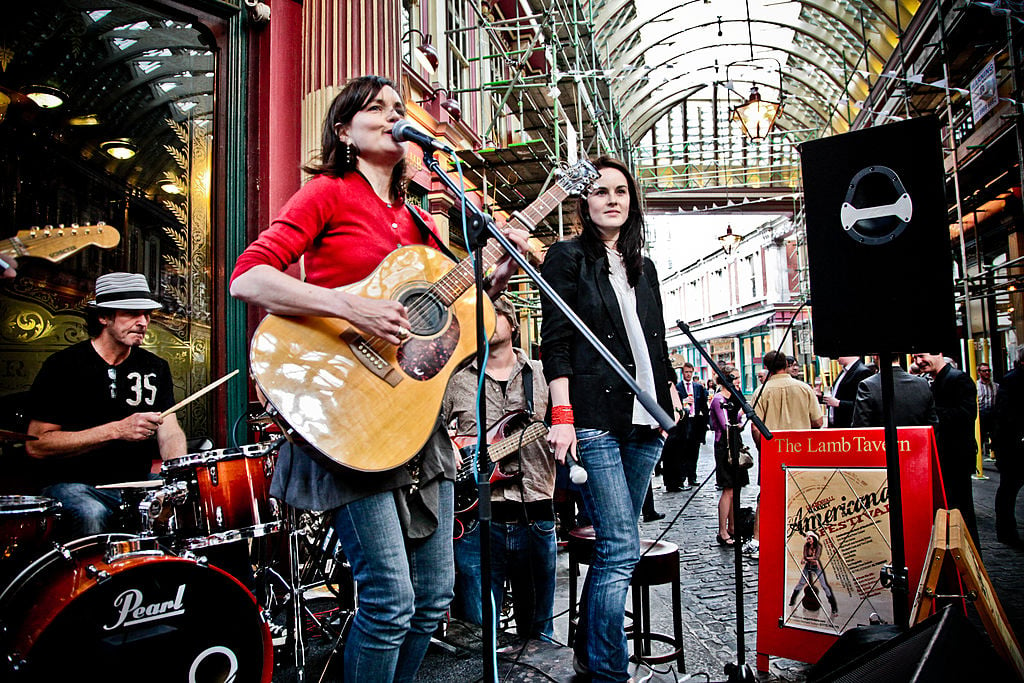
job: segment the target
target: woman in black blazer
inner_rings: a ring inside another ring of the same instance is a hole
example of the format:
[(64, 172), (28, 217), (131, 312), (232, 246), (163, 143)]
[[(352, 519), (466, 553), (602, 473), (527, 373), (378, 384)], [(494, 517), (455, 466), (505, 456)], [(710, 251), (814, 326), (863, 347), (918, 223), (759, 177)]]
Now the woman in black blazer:
[[(543, 316), (541, 353), (552, 403), (552, 426), (548, 439), (559, 462), (564, 462), (567, 452), (575, 453), (590, 476), (582, 488), (584, 506), (597, 535), (594, 557), (582, 594), (574, 661), (578, 673), (590, 673), (592, 681), (628, 681), (628, 655), (624, 624), (625, 601), (633, 569), (639, 558), (638, 521), (644, 496), (664, 441), (657, 424), (627, 386), (546, 297), (542, 297)], [(601, 174), (589, 196), (579, 202), (580, 236), (551, 246), (547, 252), (542, 275), (647, 391), (657, 396), (659, 404), (668, 412), (681, 409), (664, 335), (665, 329), (656, 269), (642, 254), (644, 223), (635, 181), (623, 163), (603, 156), (594, 163)]]

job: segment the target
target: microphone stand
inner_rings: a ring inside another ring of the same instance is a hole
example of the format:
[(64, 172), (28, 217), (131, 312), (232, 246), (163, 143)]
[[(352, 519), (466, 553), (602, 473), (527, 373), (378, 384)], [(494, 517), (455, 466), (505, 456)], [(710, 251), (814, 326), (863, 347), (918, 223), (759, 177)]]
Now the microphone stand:
[[(742, 547), (738, 537), (734, 537), (734, 583), (736, 614), (736, 629), (737, 647), (736, 662), (727, 664), (724, 669), (730, 683), (746, 683), (758, 680), (745, 660), (746, 653), (744, 632), (745, 626), (743, 583)], [(758, 429), (766, 440), (771, 440), (774, 436), (757, 415), (740, 390), (734, 387), (731, 377), (727, 376), (702, 345), (698, 342), (685, 322), (677, 320), (677, 326), (689, 339), (709, 365), (719, 380), (719, 386), (728, 387), (731, 397), (729, 401), (736, 409), (741, 410)], [(733, 425), (729, 424), (726, 429), (726, 436), (729, 455), (729, 464), (733, 483), (732, 512), (734, 519), (738, 521), (740, 512), (740, 498), (739, 475), (741, 470), (738, 461), (737, 445), (734, 441), (732, 433)]]
[[(432, 146), (422, 144), (424, 151), (424, 162), (438, 180), (460, 198), (463, 211), (466, 215), (469, 242), (466, 246), (475, 253), (474, 271), (476, 288), (477, 366), (483, 369), (485, 332), (483, 321), (483, 300), (482, 247), (488, 238), (494, 238), (515, 261), (532, 282), (546, 295), (630, 388), (647, 411), (667, 431), (676, 424), (658, 404), (656, 398), (641, 388), (632, 376), (544, 279), (540, 274), (496, 226), (493, 219), (469, 201), (461, 187), (443, 171), (434, 155)], [(477, 425), (478, 448), (477, 452), (478, 466), (477, 481), (479, 500), (478, 506), (481, 565), (481, 591), (483, 626), (483, 680), (497, 683), (496, 653), (494, 649), (496, 627), (492, 603), (491, 580), (490, 533), (491, 523), (490, 484), (479, 464), (487, 462), (486, 427), (484, 408), (485, 402), (482, 392), (478, 392), (477, 398), (482, 424)]]

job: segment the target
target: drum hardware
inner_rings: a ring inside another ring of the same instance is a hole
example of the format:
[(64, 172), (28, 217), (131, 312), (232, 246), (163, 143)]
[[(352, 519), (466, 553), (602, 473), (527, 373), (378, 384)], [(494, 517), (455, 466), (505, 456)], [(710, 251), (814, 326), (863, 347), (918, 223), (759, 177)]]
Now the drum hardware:
[[(334, 639), (334, 651), (338, 650), (347, 636), (351, 619), (354, 614), (354, 587), (349, 566), (343, 557), (337, 557), (337, 545), (328, 514), (288, 509), (286, 516), (288, 527), (287, 577), (272, 566), (261, 567), (260, 573), (267, 591), (268, 620), (275, 615), (286, 614), (287, 641), (293, 649), (294, 664), (299, 680), (305, 679), (305, 633), (307, 624), (327, 638)], [(342, 611), (339, 619), (336, 611), (333, 617), (326, 618), (314, 611), (309, 604), (315, 591), (325, 586), (337, 602)], [(347, 591), (339, 590), (334, 584), (347, 585)], [(326, 665), (322, 677), (328, 671)]]

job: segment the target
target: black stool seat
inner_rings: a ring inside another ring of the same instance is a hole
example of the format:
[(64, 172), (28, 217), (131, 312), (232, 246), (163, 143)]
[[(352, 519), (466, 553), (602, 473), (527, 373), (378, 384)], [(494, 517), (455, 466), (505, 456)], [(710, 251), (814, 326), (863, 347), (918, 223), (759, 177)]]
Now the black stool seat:
[[(676, 659), (681, 673), (685, 673), (685, 666), (681, 622), (680, 564), (678, 546), (671, 542), (640, 539), (641, 554), (631, 579), (633, 624), (630, 629), (633, 642), (633, 660), (654, 664), (664, 663)], [(567, 546), (570, 566), (569, 577), (570, 598), (569, 603), (569, 642), (573, 643), (578, 617), (577, 579), (579, 572), (579, 564), (592, 564), (596, 536), (592, 526), (570, 530)], [(671, 583), (673, 637), (651, 631), (649, 587)], [(663, 655), (651, 655), (651, 643), (656, 641), (670, 645), (673, 650)]]

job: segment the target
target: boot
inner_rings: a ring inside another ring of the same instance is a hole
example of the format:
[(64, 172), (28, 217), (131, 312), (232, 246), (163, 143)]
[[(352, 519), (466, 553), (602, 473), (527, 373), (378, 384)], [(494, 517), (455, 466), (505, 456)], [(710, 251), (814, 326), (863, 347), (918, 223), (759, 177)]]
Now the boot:
[(799, 595), (799, 589), (795, 589), (792, 594), (789, 602), (789, 606), (794, 606), (796, 602)]
[(828, 601), (830, 605), (832, 616), (834, 617), (838, 615), (838, 608), (836, 600), (833, 594), (828, 594)]

